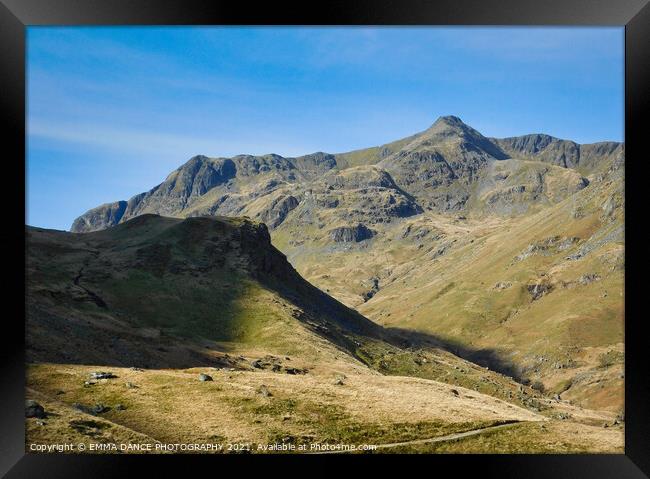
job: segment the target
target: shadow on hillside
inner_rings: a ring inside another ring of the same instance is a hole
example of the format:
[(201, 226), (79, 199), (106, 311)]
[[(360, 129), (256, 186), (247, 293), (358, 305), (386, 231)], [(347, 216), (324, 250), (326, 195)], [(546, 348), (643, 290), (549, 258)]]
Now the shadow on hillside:
[(179, 369), (209, 367), (242, 369), (249, 368), (248, 362), (234, 354), (226, 344), (200, 337), (185, 337), (169, 333), (160, 328), (139, 326), (131, 322), (106, 313), (99, 315), (95, 312), (83, 312), (69, 308), (50, 308), (28, 296), (26, 324), (25, 350), (27, 363), (49, 363), (72, 364), (107, 367), (130, 367), (148, 369)]
[[(153, 338), (143, 338), (137, 330), (124, 329), (120, 331), (106, 329), (93, 322), (79, 322), (73, 327), (62, 318), (51, 317), (47, 329), (43, 330), (42, 316), (34, 323), (32, 318), (31, 326), (41, 325), (28, 332), (26, 354), (28, 363), (50, 363), (94, 365), (104, 367), (131, 367), (147, 369), (168, 369), (208, 368), (250, 370), (252, 357), (245, 358), (234, 354), (228, 344), (199, 338), (192, 339), (163, 334)], [(489, 349), (474, 349), (425, 333), (399, 328), (383, 328), (371, 322), (363, 324), (365, 330), (352, 333), (335, 327), (330, 323), (328, 329), (321, 329), (325, 324), (307, 312), (306, 317), (296, 318), (315, 333), (335, 345), (341, 350), (363, 361), (356, 353), (359, 340), (366, 338), (384, 341), (401, 349), (412, 350), (435, 348), (442, 349), (462, 358), (510, 377), (519, 382), (527, 383), (519, 368), (496, 351)], [(35, 331), (48, 332), (40, 335)]]
[[(399, 348), (414, 350), (433, 347), (445, 350), (461, 358), (510, 377), (524, 384), (528, 382), (520, 368), (496, 350), (487, 348), (473, 348), (428, 333), (395, 327), (387, 328), (381, 326), (331, 297), (292, 271), (296, 275), (290, 283), (293, 288), (289, 289), (281, 285), (265, 283), (284, 299), (301, 308), (305, 316), (296, 318), (306, 323), (312, 331), (326, 339), (353, 356), (363, 361), (356, 352), (357, 346), (349, 334), (370, 338), (383, 340)], [(321, 328), (326, 325), (330, 328)]]
[(443, 339), (437, 336), (427, 333), (401, 328), (392, 327), (384, 329), (389, 336), (389, 341), (395, 345), (403, 348), (416, 349), (428, 347), (436, 347), (447, 351), (461, 358), (510, 377), (519, 382), (526, 383), (527, 381), (519, 367), (515, 364), (504, 357), (503, 354), (493, 349), (485, 348), (472, 348), (453, 341)]
[[(81, 237), (33, 231), (29, 246), (30, 267), (27, 288), (27, 361), (145, 368), (149, 369), (205, 367), (251, 369), (251, 358), (240, 358), (228, 344), (241, 342), (265, 350), (267, 338), (252, 336), (259, 343), (249, 342), (249, 323), (268, 319), (258, 305), (257, 286), (251, 294), (247, 289), (251, 280), (274, 294), (274, 314), (289, 315), (315, 333), (357, 359), (364, 340), (383, 340), (401, 348), (437, 347), (517, 379), (520, 372), (496, 351), (471, 349), (429, 334), (396, 328), (386, 329), (336, 300), (301, 277), (282, 253), (270, 245), (263, 230), (235, 229), (225, 222), (197, 218), (174, 223), (173, 229), (146, 231), (148, 241), (137, 235), (137, 248), (110, 248), (98, 243), (105, 250), (102, 256), (87, 248)], [(141, 216), (113, 229), (109, 235), (148, 225), (165, 226), (170, 220), (156, 217)], [(238, 241), (243, 251), (233, 253), (247, 267), (234, 270), (226, 268), (224, 255), (232, 250), (231, 241)], [(289, 322), (287, 330), (273, 332), (281, 343), (293, 341)], [(38, 274), (44, 264), (53, 279)], [(115, 244), (130, 246), (130, 242), (119, 236)], [(123, 278), (123, 265), (131, 275)], [(225, 229), (235, 236), (226, 236)]]

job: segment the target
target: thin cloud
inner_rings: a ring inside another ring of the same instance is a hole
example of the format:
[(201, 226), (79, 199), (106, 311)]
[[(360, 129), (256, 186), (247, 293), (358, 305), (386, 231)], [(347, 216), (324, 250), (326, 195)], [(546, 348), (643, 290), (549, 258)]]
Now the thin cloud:
[(262, 143), (258, 142), (254, 147), (250, 141), (238, 142), (226, 141), (215, 138), (209, 138), (141, 130), (118, 128), (109, 125), (69, 124), (34, 120), (29, 122), (27, 129), (27, 135), (30, 140), (39, 139), (51, 140), (68, 144), (89, 146), (96, 150), (111, 150), (117, 152), (139, 153), (154, 157), (162, 155), (180, 158), (188, 158), (200, 154), (217, 157), (222, 156), (233, 156), (239, 154), (254, 154), (258, 155), (279, 152), (287, 156), (301, 155), (312, 150), (298, 150), (294, 147), (289, 147), (272, 143)]

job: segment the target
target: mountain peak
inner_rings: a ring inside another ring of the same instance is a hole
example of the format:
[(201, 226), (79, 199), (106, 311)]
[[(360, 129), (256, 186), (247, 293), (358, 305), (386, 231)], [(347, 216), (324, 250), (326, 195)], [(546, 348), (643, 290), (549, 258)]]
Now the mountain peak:
[(425, 133), (429, 134), (446, 136), (459, 135), (481, 136), (480, 134), (462, 121), (459, 117), (451, 115), (439, 117), (426, 131)]
[(452, 115), (444, 115), (446, 116), (441, 116), (433, 123), (432, 127), (438, 125), (456, 126), (458, 127), (463, 126), (467, 126), (459, 117)]
[(420, 135), (419, 141), (426, 141), (443, 142), (459, 138), (472, 143), (484, 143), (486, 140), (484, 136), (473, 128), (465, 123), (457, 116), (450, 115), (439, 117), (431, 126)]
[(473, 145), (494, 158), (499, 160), (506, 159), (507, 155), (493, 143), (476, 130), (462, 121), (459, 117), (450, 115), (440, 117), (412, 143), (408, 146), (416, 148), (418, 144), (423, 145), (453, 142), (459, 141)]

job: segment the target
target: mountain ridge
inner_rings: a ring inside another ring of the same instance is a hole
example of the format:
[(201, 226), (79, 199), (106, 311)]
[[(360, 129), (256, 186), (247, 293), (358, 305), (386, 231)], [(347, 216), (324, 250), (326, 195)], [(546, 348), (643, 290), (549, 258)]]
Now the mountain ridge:
[[(426, 188), (425, 194), (420, 195), (420, 208), (431, 207), (440, 211), (463, 210), (472, 195), (472, 185), (476, 177), (489, 162), (519, 158), (547, 163), (566, 168), (577, 169), (580, 165), (581, 150), (584, 150), (581, 173), (590, 173), (596, 169), (601, 159), (621, 153), (624, 145), (614, 142), (606, 142), (584, 145), (539, 134), (499, 139), (485, 137), (455, 116), (442, 116), (423, 132), (377, 147), (336, 154), (318, 152), (297, 157), (284, 157), (274, 154), (257, 156), (237, 155), (231, 158), (212, 158), (202, 155), (195, 156), (168, 175), (164, 182), (127, 200), (104, 204), (90, 210), (76, 219), (71, 226), (71, 232), (86, 232), (105, 228), (142, 213), (156, 213), (171, 216), (179, 216), (213, 188), (221, 187), (221, 194), (198, 214), (223, 214), (235, 216), (243, 212), (246, 201), (237, 201), (233, 195), (246, 188), (255, 197), (281, 189), (282, 185), (298, 185), (306, 187), (320, 176), (332, 171), (341, 171), (366, 165), (376, 165), (390, 175), (401, 189), (415, 197)], [(278, 207), (284, 216), (297, 205), (294, 197)], [(250, 183), (260, 180), (256, 187)]]

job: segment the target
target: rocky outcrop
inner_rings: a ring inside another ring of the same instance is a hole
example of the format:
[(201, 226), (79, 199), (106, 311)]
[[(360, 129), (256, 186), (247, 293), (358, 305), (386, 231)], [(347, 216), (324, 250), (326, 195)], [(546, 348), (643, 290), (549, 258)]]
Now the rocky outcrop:
[(292, 159), (291, 161), (295, 168), (308, 176), (308, 177), (313, 178), (335, 168), (337, 163), (334, 155), (321, 152), (310, 154)]
[(337, 208), (337, 212), (340, 219), (346, 222), (363, 221), (372, 224), (389, 222), (396, 218), (402, 218), (418, 214), (423, 211), (414, 198), (398, 186), (388, 172), (375, 166), (359, 166), (340, 171), (333, 171), (325, 175), (321, 179), (310, 184), (309, 193), (313, 200), (312, 209), (324, 209)]
[(375, 277), (370, 280), (372, 284), (371, 288), (362, 295), (363, 301), (366, 302), (373, 298), (376, 295), (380, 288), (379, 285), (379, 278)]
[(579, 145), (575, 142), (563, 140), (544, 134), (532, 134), (517, 137), (513, 137), (501, 139), (494, 139), (493, 142), (501, 148), (512, 157), (533, 157), (538, 161), (549, 163), (566, 168), (573, 168), (578, 165), (580, 157), (580, 152)]
[(514, 262), (522, 261), (532, 256), (537, 255), (548, 256), (557, 254), (571, 248), (581, 240), (577, 237), (566, 237), (554, 236), (529, 244), (527, 248), (514, 258)]
[(355, 226), (340, 227), (330, 230), (329, 235), (332, 240), (337, 243), (344, 242), (360, 242), (372, 238), (376, 233), (362, 224), (359, 224)]
[(71, 227), (71, 232), (84, 233), (104, 229), (118, 224), (122, 218), (127, 208), (127, 201), (119, 201), (117, 202), (104, 204), (89, 211), (75, 220)]
[(512, 287), (512, 283), (508, 281), (506, 282), (498, 282), (494, 285), (493, 289), (496, 290), (503, 290)]
[(291, 195), (286, 196), (282, 195), (271, 202), (270, 206), (260, 215), (260, 220), (267, 224), (270, 228), (274, 228), (280, 225), (291, 211), (297, 207), (300, 201)]
[(532, 208), (542, 205), (549, 205), (559, 202), (583, 189), (589, 185), (589, 180), (576, 171), (540, 162), (516, 159), (509, 159), (502, 161), (494, 162), (486, 169), (476, 185), (472, 198), (470, 206), (473, 211), (504, 216), (525, 214)]
[(204, 156), (196, 156), (168, 176), (165, 181), (145, 194), (132, 199), (129, 203), (130, 208), (124, 216), (125, 220), (144, 213), (151, 213), (171, 216), (177, 211), (184, 208), (195, 199), (203, 195), (213, 188), (234, 178), (237, 173), (237, 168), (234, 161), (230, 159), (211, 159)]
[(542, 134), (531, 134), (522, 136), (498, 139), (494, 138), (492, 142), (513, 158), (521, 158), (548, 163), (565, 168), (579, 169), (582, 173), (590, 173), (595, 171), (605, 162), (618, 154), (623, 154), (623, 144), (616, 142), (604, 142), (581, 145), (569, 140), (565, 140)]
[(528, 285), (527, 288), (528, 291), (531, 296), (532, 301), (535, 301), (548, 294), (552, 291), (553, 287), (551, 284), (546, 281), (539, 281), (541, 282), (536, 282)]
[(26, 400), (25, 405), (25, 418), (43, 418), (47, 417), (45, 410), (37, 401), (33, 400)]
[(599, 281), (601, 278), (599, 274), (597, 273), (592, 273), (588, 274), (584, 274), (578, 279), (578, 283), (582, 285), (587, 285), (596, 281)]
[(329, 190), (383, 188), (397, 190), (399, 189), (390, 174), (386, 171), (376, 167), (372, 167), (362, 166), (334, 172), (324, 176), (321, 183), (324, 188)]
[(276, 154), (270, 154), (261, 156), (245, 155), (240, 155), (236, 156), (231, 159), (236, 166), (237, 172), (237, 176), (244, 178), (253, 177), (267, 173), (276, 172), (280, 173), (286, 177), (292, 174), (296, 169), (295, 165), (288, 159)]

